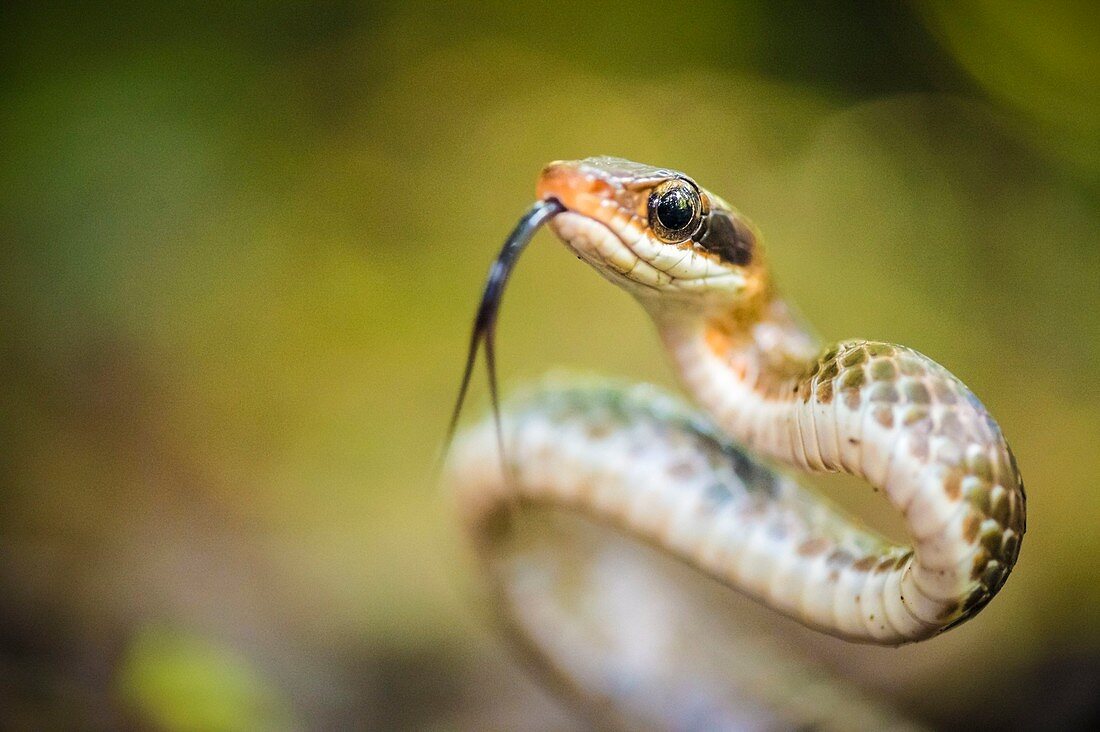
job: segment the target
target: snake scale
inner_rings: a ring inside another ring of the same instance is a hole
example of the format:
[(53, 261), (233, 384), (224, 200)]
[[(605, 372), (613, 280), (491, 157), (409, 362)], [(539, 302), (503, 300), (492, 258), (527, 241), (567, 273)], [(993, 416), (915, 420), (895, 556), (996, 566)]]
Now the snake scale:
[[(907, 347), (855, 339), (823, 347), (775, 291), (758, 232), (748, 218), (680, 172), (608, 157), (550, 163), (539, 177), (528, 237), (544, 222), (580, 258), (637, 299), (652, 318), (681, 382), (701, 412), (654, 388), (588, 380), (541, 384), (507, 401), (502, 414), (461, 431), (451, 448), (444, 476), (496, 594), (494, 604), (516, 643), (562, 688), (584, 702), (599, 726), (679, 729), (904, 726), (905, 722), (869, 701), (849, 701), (845, 688), (782, 659), (768, 662), (787, 671), (762, 671), (768, 638), (743, 634), (725, 606), (730, 587), (811, 628), (851, 641), (892, 646), (928, 639), (973, 617), (999, 591), (1016, 561), (1025, 529), (1025, 493), (1016, 462), (997, 424), (970, 390), (936, 362)], [(860, 477), (885, 496), (903, 517), (909, 543), (893, 544), (768, 464), (812, 472), (841, 472)], [(495, 311), (484, 306), (479, 318), (490, 362)], [(496, 278), (495, 303), (519, 248), (514, 247)], [(688, 591), (689, 578), (701, 575), (714, 585)]]

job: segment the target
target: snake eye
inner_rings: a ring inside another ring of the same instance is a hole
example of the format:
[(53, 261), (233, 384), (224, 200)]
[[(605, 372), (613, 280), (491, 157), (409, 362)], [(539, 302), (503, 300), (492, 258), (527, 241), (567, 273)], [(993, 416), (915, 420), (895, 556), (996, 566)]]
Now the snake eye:
[(699, 227), (702, 216), (702, 202), (698, 189), (686, 180), (675, 178), (666, 181), (657, 186), (649, 196), (648, 205), (650, 226), (656, 236), (663, 241), (670, 243), (686, 241)]

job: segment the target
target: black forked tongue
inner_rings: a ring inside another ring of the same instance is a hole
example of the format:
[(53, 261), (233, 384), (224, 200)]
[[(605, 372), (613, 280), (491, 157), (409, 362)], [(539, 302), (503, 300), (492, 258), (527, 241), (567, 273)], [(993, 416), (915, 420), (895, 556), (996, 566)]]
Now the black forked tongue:
[(504, 453), (503, 432), (500, 415), (495, 352), (495, 328), (505, 286), (519, 256), (541, 226), (555, 215), (566, 209), (557, 199), (550, 198), (535, 203), (520, 220), (505, 242), (496, 259), (491, 266), (474, 322), (464, 371), (459, 392), (449, 425), (442, 455), (445, 456), (454, 436), (460, 415), (468, 390), (480, 345), (484, 343), (489, 389), (501, 461), (507, 475)]

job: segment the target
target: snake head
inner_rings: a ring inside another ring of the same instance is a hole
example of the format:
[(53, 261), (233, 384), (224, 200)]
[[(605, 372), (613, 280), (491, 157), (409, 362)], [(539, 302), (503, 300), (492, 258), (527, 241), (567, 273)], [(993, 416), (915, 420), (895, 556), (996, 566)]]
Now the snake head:
[(748, 308), (762, 304), (769, 289), (758, 234), (750, 222), (725, 202), (678, 171), (645, 165), (614, 157), (597, 157), (576, 161), (556, 161), (543, 168), (536, 191), (540, 199), (556, 198), (567, 209), (549, 221), (551, 228), (575, 253), (606, 277), (647, 303), (665, 307), (677, 302), (691, 307)]

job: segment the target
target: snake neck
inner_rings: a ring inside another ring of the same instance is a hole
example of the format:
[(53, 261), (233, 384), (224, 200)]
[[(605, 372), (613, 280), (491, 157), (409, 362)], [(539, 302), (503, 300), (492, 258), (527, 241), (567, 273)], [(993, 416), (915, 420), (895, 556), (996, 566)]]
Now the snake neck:
[(692, 311), (686, 309), (648, 308), (680, 378), (699, 404), (705, 405), (719, 424), (733, 437), (747, 446), (758, 449), (784, 461), (790, 461), (789, 452), (776, 450), (775, 445), (761, 439), (761, 431), (766, 425), (764, 413), (797, 397), (821, 349), (819, 341), (785, 301), (773, 296), (752, 310), (739, 309)]

